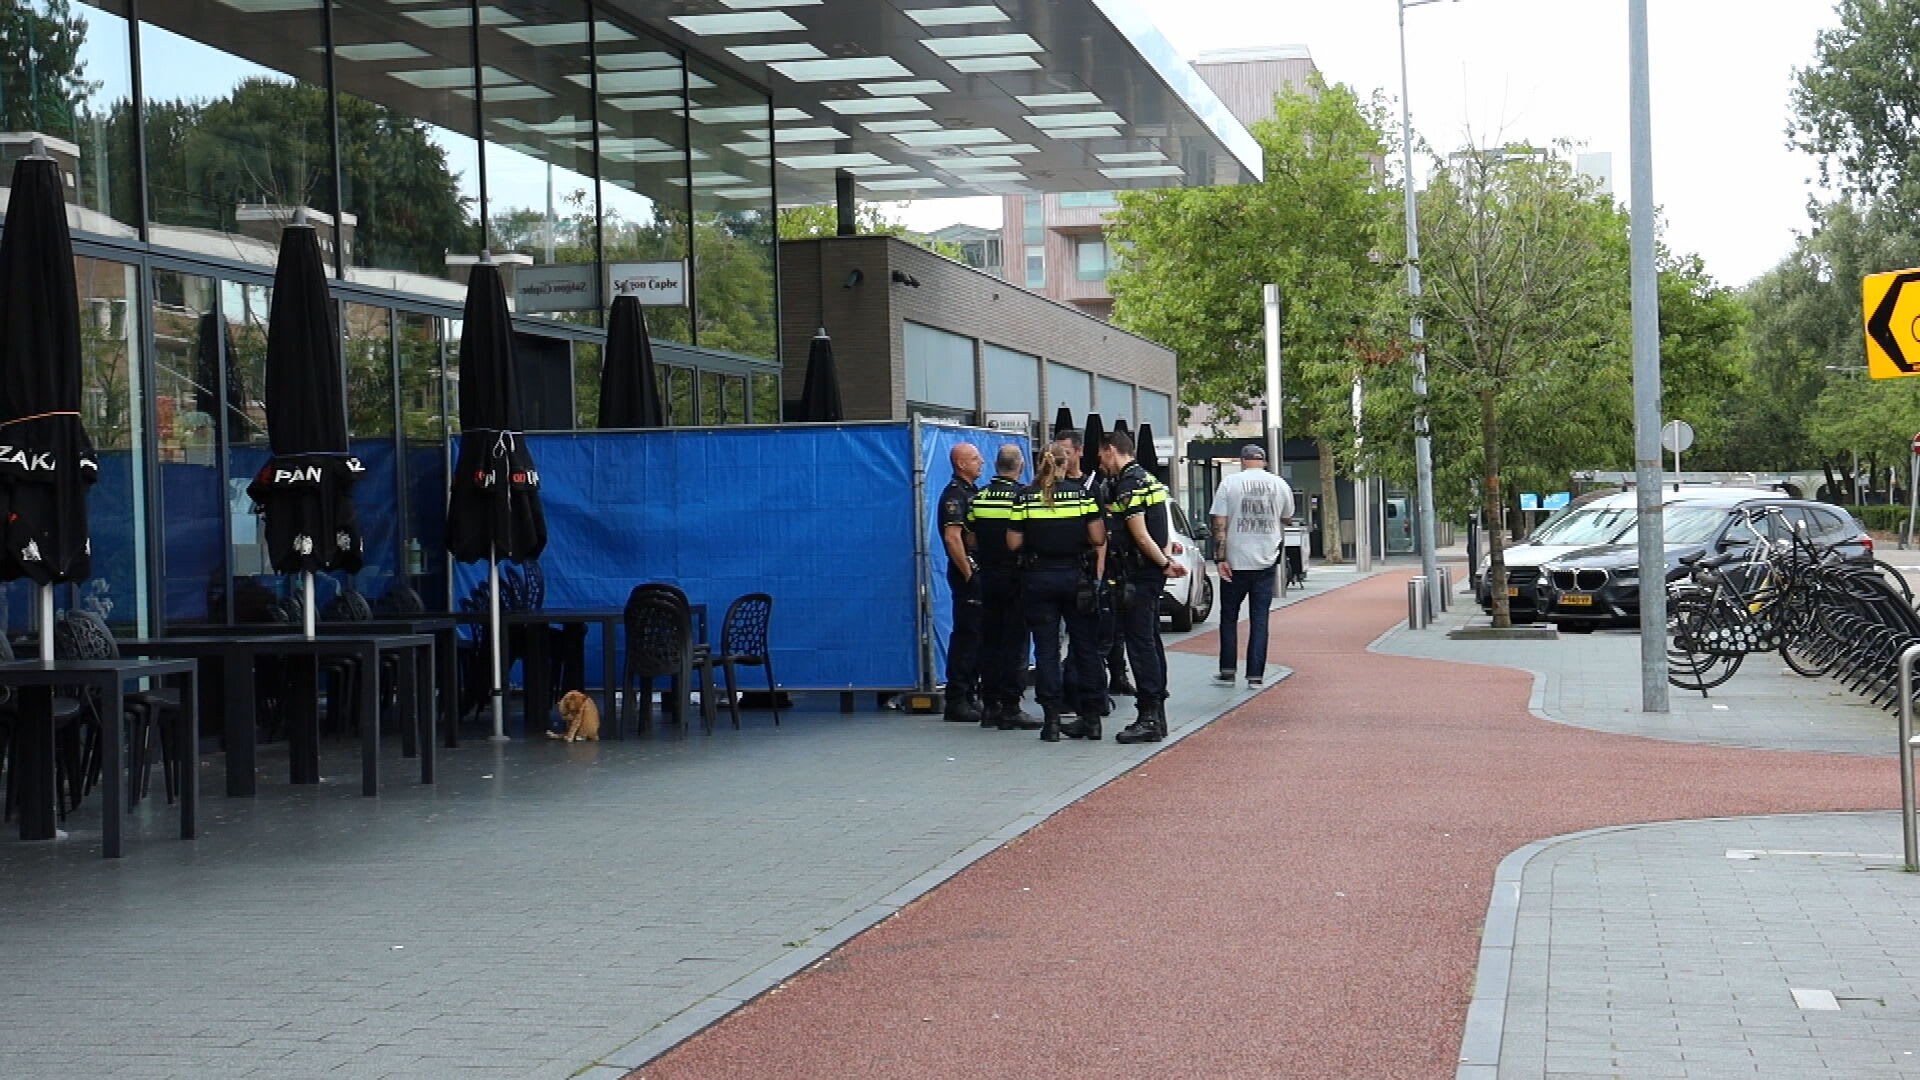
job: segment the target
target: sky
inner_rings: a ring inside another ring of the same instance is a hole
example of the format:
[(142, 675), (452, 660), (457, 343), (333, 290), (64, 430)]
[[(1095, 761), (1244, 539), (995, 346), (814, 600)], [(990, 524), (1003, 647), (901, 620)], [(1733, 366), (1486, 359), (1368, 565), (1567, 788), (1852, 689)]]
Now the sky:
[[(1664, 216), (1666, 242), (1677, 251), (1699, 253), (1716, 280), (1735, 286), (1747, 283), (1783, 257), (1807, 222), (1806, 205), (1818, 172), (1814, 159), (1786, 146), (1793, 69), (1811, 62), (1816, 32), (1835, 23), (1830, 0), (1649, 0), (1654, 197)], [(1625, 204), (1629, 189), (1627, 0), (1437, 0), (1406, 13), (1412, 126), (1438, 151), (1473, 143), (1574, 141), (1590, 152), (1611, 152), (1615, 195)], [(1306, 45), (1326, 79), (1387, 97), (1397, 124), (1400, 75), (1394, 0), (1135, 0), (1188, 60), (1208, 49), (1288, 44)], [(998, 226), (998, 198), (916, 202), (900, 215), (914, 228), (933, 228), (959, 221)]]

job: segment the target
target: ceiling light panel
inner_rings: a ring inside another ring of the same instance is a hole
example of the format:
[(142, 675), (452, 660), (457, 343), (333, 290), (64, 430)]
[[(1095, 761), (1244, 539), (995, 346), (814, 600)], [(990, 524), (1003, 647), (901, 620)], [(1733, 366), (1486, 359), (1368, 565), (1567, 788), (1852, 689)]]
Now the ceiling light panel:
[(825, 54), (811, 43), (790, 43), (728, 47), (727, 51), (744, 61), (757, 63), (775, 61), (787, 61), (824, 58)]
[(1046, 132), (1051, 138), (1059, 140), (1098, 138), (1104, 137), (1119, 138), (1122, 134), (1119, 129), (1108, 126), (1051, 129)]
[(959, 146), (1009, 142), (1008, 136), (994, 128), (975, 128), (921, 132), (903, 132), (893, 136), (906, 145), (918, 147)]
[(775, 132), (774, 141), (781, 144), (843, 140), (849, 138), (847, 134), (832, 127), (819, 127), (779, 129)]
[[(603, 94), (628, 94), (680, 90), (682, 86), (682, 71), (674, 68), (625, 71), (602, 71), (597, 77), (599, 92)], [(570, 74), (567, 79), (583, 87), (593, 87), (594, 78), (585, 74)], [(703, 81), (695, 81), (692, 85), (696, 88), (712, 85)]]
[(671, 53), (656, 51), (646, 51), (627, 53), (599, 53), (597, 57), (598, 67), (609, 70), (635, 70), (672, 68), (677, 69), (679, 65), (679, 58)]
[(902, 120), (868, 121), (862, 122), (861, 126), (871, 132), (882, 134), (896, 134), (902, 132), (919, 132), (940, 130), (940, 125), (931, 119), (907, 119)]
[(321, 6), (320, 0), (219, 0), (226, 6), (248, 13), (272, 13), (292, 11), (315, 10)]
[(927, 177), (872, 180), (859, 181), (859, 186), (872, 190), (910, 190), (926, 188), (943, 188), (947, 186), (942, 181)]
[(724, 148), (736, 153), (753, 158), (764, 157), (772, 152), (772, 144), (764, 139), (755, 141), (732, 142), (723, 144)]
[[(386, 73), (395, 78), (423, 89), (445, 89), (457, 87), (472, 88), (472, 69), (462, 66), (445, 68), (392, 71)], [(520, 81), (509, 73), (495, 67), (485, 67), (483, 71), (484, 84), (489, 87), (514, 85)]]
[(757, 11), (745, 13), (671, 16), (669, 20), (691, 33), (702, 36), (721, 36), (754, 33), (776, 33), (806, 30), (805, 26), (781, 11)]
[(812, 119), (811, 115), (802, 109), (790, 107), (782, 107), (775, 110), (773, 115), (776, 122), (784, 122), (807, 121)]
[(910, 165), (888, 163), (884, 165), (859, 166), (848, 168), (846, 171), (855, 176), (885, 176), (914, 173), (915, 169)]
[(947, 62), (958, 71), (968, 74), (980, 74), (1041, 69), (1041, 64), (1031, 56), (1015, 55), (971, 58), (952, 58)]
[(748, 10), (816, 6), (824, 2), (824, 0), (720, 0), (723, 6), (736, 10)]
[(625, 111), (660, 111), (682, 108), (684, 99), (678, 95), (655, 95), (646, 96), (602, 98), (602, 103)]
[(979, 185), (983, 184), (1021, 182), (1028, 178), (1020, 172), (984, 172), (975, 174), (967, 174), (960, 179), (970, 185)]
[(995, 5), (972, 5), (956, 7), (909, 9), (903, 11), (907, 16), (923, 27), (986, 24), (1010, 21), (1010, 17)]
[[(589, 42), (589, 28), (587, 22), (574, 22), (524, 26), (504, 29), (504, 33), (533, 46), (583, 45)], [(594, 23), (592, 30), (595, 43), (608, 43), (634, 40), (634, 36), (623, 29), (605, 21)]]
[(1167, 155), (1156, 150), (1113, 153), (1103, 153), (1094, 155), (1099, 161), (1109, 164), (1120, 164), (1154, 162), (1162, 162), (1167, 160)]
[[(486, 101), (490, 104), (500, 102), (542, 100), (554, 97), (552, 93), (538, 86), (519, 84), (508, 86), (495, 86), (489, 85), (486, 91)], [(457, 88), (449, 91), (456, 96), (470, 100), (475, 96), (472, 88)]]
[(889, 56), (836, 58), (772, 63), (772, 67), (786, 77), (797, 82), (851, 81), (912, 75), (911, 71)]
[(1085, 92), (1025, 95), (1015, 95), (1016, 100), (1022, 105), (1029, 108), (1041, 108), (1079, 106), (1100, 106), (1104, 104), (1097, 95)]
[(694, 108), (689, 115), (694, 121), (706, 124), (722, 124), (766, 122), (769, 112), (767, 105), (758, 105)]
[(927, 164), (950, 171), (999, 168), (1018, 168), (1021, 163), (1013, 157), (1000, 155), (928, 159)]
[(1120, 115), (1111, 111), (1094, 111), (1089, 112), (1058, 113), (1029, 115), (1023, 118), (1035, 128), (1048, 129), (1116, 125), (1126, 123)]
[(1111, 179), (1120, 179), (1184, 175), (1184, 170), (1178, 165), (1165, 164), (1161, 165), (1103, 168), (1098, 171)]
[(749, 187), (745, 188), (730, 188), (713, 191), (709, 193), (720, 198), (735, 200), (762, 200), (771, 198), (773, 190), (769, 187)]
[[(411, 44), (400, 42), (336, 45), (335, 54), (343, 59), (359, 62), (386, 61), (424, 57), (431, 54)], [(324, 46), (315, 46), (312, 51), (324, 53)]]
[[(466, 7), (406, 11), (401, 13), (407, 18), (432, 28), (445, 29), (470, 26), (473, 22), (472, 13)], [(519, 23), (519, 19), (503, 9), (489, 5), (478, 8), (479, 24), (485, 26), (495, 26)]]
[(871, 153), (848, 153), (842, 154), (783, 156), (776, 158), (781, 164), (796, 170), (810, 170), (847, 168), (889, 164), (885, 159)]
[(937, 80), (926, 79), (884, 82), (859, 83), (860, 89), (869, 94), (876, 96), (911, 94), (918, 95), (950, 92), (950, 88)]
[(1000, 56), (1019, 53), (1042, 53), (1046, 51), (1037, 41), (1027, 34), (1002, 34), (998, 35), (977, 35), (922, 39), (921, 44), (941, 58)]
[(996, 154), (1016, 155), (1023, 154), (1033, 154), (1041, 152), (1038, 147), (1028, 143), (1016, 143), (1004, 145), (995, 145), (991, 147), (989, 152)]
[(858, 99), (828, 100), (823, 102), (830, 110), (843, 115), (872, 115), (876, 114), (932, 111), (930, 106), (915, 96), (905, 95)]
[[(696, 188), (727, 187), (736, 187), (751, 183), (745, 178), (726, 173), (699, 173), (692, 176), (692, 185)], [(685, 177), (672, 176), (664, 178), (666, 182), (680, 186), (686, 186), (688, 181)]]
[(673, 150), (671, 145), (657, 138), (645, 137), (614, 137), (600, 139), (601, 151), (611, 154), (629, 155), (643, 152)]

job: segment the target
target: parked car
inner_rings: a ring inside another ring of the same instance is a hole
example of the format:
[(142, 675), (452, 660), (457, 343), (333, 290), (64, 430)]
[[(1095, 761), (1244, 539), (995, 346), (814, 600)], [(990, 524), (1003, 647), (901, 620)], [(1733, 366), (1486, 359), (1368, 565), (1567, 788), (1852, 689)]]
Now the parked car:
[[(1838, 549), (1850, 562), (1871, 563), (1874, 543), (1864, 527), (1842, 508), (1814, 501), (1728, 492), (1718, 496), (1669, 501), (1663, 505), (1665, 565), (1653, 584), (1664, 588), (1665, 572), (1678, 566), (1682, 558), (1703, 552), (1722, 552), (1759, 542), (1787, 539), (1791, 529), (1818, 546)], [(1629, 533), (1614, 542), (1564, 554), (1544, 563), (1536, 587), (1536, 607), (1559, 629), (1584, 633), (1600, 627), (1637, 625), (1640, 581), (1637, 539)], [(1751, 521), (1741, 512), (1756, 507), (1777, 507), (1781, 513)]]
[[(1584, 549), (1616, 543), (1629, 536), (1637, 523), (1637, 495), (1632, 490), (1587, 496), (1544, 521), (1525, 541), (1503, 547), (1510, 616), (1515, 623), (1539, 622), (1543, 609), (1538, 606), (1538, 587), (1543, 565)], [(1667, 494), (1669, 500), (1678, 501), (1725, 496), (1765, 499), (1779, 497), (1779, 493), (1755, 488), (1684, 486)], [(1490, 556), (1483, 556), (1476, 573), (1476, 599), (1484, 612), (1492, 613)]]
[[(1167, 579), (1161, 598), (1161, 613), (1171, 618), (1171, 630), (1185, 632), (1209, 618), (1214, 607), (1214, 585), (1209, 573), (1209, 563), (1203, 543), (1196, 541), (1196, 530), (1190, 527), (1186, 514), (1177, 502), (1169, 500), (1171, 530), (1168, 553), (1184, 565), (1188, 572), (1184, 577)], [(1207, 539), (1205, 530), (1199, 530), (1198, 540)]]

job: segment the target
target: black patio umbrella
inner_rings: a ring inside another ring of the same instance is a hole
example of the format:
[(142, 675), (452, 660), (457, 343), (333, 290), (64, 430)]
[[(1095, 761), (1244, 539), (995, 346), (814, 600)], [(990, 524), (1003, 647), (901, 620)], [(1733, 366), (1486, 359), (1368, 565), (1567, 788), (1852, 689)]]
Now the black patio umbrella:
[(271, 457), (249, 486), (248, 494), (263, 508), (268, 555), (275, 572), (304, 574), (306, 626), (310, 634), (315, 610), (312, 593), (314, 573), (333, 570), (357, 571), (362, 566), (363, 550), (351, 488), (365, 467), (349, 451), (338, 327), (314, 227), (298, 220), (283, 231), (269, 315), (264, 398)]
[(1128, 433), (1130, 429), (1125, 418), (1117, 418), (1113, 427), (1113, 431), (1117, 433)]
[(34, 154), (15, 162), (4, 238), (0, 238), (0, 581), (25, 578), (40, 586), (41, 659), (52, 662), (52, 584), (83, 581), (90, 576), (90, 548), (86, 500), (87, 489), (98, 477), (98, 462), (79, 415), (82, 360), (74, 256), (67, 224), (62, 181), (56, 163), (36, 145)]
[[(244, 442), (247, 437), (247, 419), (243, 406), (246, 400), (231, 332), (231, 323), (221, 320), (213, 311), (202, 314), (198, 324), (195, 382), (196, 410), (208, 417), (210, 425), (223, 426), (228, 442)], [(225, 382), (227, 407), (223, 418), (220, 402), (220, 385)]]
[(831, 342), (825, 330), (820, 328), (810, 343), (807, 366), (800, 405), (800, 418), (805, 421), (822, 422), (840, 422), (843, 418), (841, 399)]
[(514, 341), (498, 267), (484, 254), (471, 271), (463, 316), (459, 376), (461, 434), (447, 512), (446, 541), (450, 553), (461, 562), (488, 560), (489, 634), (495, 739), (504, 738), (504, 689), (500, 647), (501, 639), (499, 559), (530, 560), (539, 557), (546, 544), (546, 525), (538, 493), (538, 474), (521, 432)]
[(627, 295), (616, 298), (610, 313), (608, 340), (604, 351), (601, 377), (598, 427), (603, 428), (655, 428), (663, 426), (665, 420), (656, 380), (654, 359), (643, 310), (636, 296)]
[(1063, 403), (1057, 411), (1052, 430), (1052, 438), (1057, 441), (1064, 432), (1074, 429), (1071, 409)]
[(1136, 442), (1136, 459), (1149, 471), (1158, 474), (1164, 466), (1159, 462), (1153, 439), (1151, 424), (1144, 423), (1139, 426)]
[(1100, 415), (1096, 413), (1088, 413), (1085, 430), (1083, 436), (1082, 473), (1089, 478), (1096, 476), (1099, 470), (1099, 447), (1105, 433)]

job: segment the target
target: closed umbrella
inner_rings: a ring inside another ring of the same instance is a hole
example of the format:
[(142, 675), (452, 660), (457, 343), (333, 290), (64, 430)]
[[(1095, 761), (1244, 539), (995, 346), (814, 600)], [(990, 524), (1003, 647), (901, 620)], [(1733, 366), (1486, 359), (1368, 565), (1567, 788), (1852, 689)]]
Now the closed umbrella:
[[(1165, 466), (1158, 459), (1157, 451), (1154, 446), (1153, 433), (1150, 423), (1142, 423), (1139, 428), (1136, 443), (1136, 458), (1150, 472), (1159, 475)], [(1163, 483), (1166, 477), (1161, 476)]]
[(604, 354), (600, 386), (599, 428), (656, 428), (664, 425), (665, 420), (656, 380), (654, 359), (643, 310), (637, 297), (629, 295), (616, 298), (610, 313), (608, 339)]
[(1129, 433), (1129, 427), (1125, 418), (1117, 418), (1112, 429), (1116, 433)]
[(831, 341), (824, 328), (820, 328), (810, 343), (807, 366), (800, 405), (800, 418), (805, 421), (824, 422), (840, 422), (843, 418), (841, 399)]
[(58, 166), (36, 141), (33, 154), (15, 163), (4, 238), (0, 238), (0, 581), (26, 578), (39, 586), (40, 651), (43, 664), (53, 664), (53, 583), (82, 581), (91, 575), (86, 490), (98, 477), (98, 463), (79, 414), (82, 358), (74, 260)]
[(464, 311), (459, 368), (461, 439), (450, 491), (446, 535), (449, 552), (463, 563), (487, 559), (494, 738), (504, 739), (504, 708), (501, 639), (499, 559), (531, 560), (538, 557), (546, 545), (546, 526), (538, 494), (539, 478), (521, 430), (513, 336), (498, 268), (485, 252), (470, 277)]
[(1096, 413), (1090, 413), (1087, 418), (1085, 430), (1083, 436), (1082, 469), (1084, 475), (1090, 480), (1099, 473), (1099, 447), (1105, 433), (1100, 415)]
[(1057, 441), (1066, 432), (1073, 429), (1073, 422), (1071, 408), (1063, 404), (1057, 411), (1052, 430), (1052, 438)]
[[(247, 418), (243, 409), (246, 398), (241, 380), (229, 324), (212, 312), (207, 312), (199, 320), (197, 334), (197, 361), (195, 379), (196, 410), (206, 416), (209, 424), (224, 426), (225, 436), (230, 443), (243, 442), (247, 439)], [(226, 386), (226, 409), (222, 416), (219, 389), (223, 380)]]
[(358, 571), (363, 561), (363, 545), (350, 489), (365, 467), (349, 452), (339, 336), (315, 229), (300, 219), (283, 231), (269, 315), (264, 398), (271, 457), (249, 486), (248, 494), (263, 508), (268, 555), (275, 572), (303, 574), (305, 632), (310, 639), (315, 633), (314, 574), (332, 570)]

